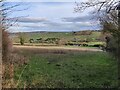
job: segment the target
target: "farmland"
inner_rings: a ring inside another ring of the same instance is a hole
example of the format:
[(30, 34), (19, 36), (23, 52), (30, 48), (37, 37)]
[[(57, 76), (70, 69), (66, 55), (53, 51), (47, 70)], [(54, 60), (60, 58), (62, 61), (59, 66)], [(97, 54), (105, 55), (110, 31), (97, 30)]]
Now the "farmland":
[[(83, 35), (70, 32), (62, 33), (64, 32), (47, 32), (37, 33), (33, 32), (29, 33), (24, 33), (25, 40), (25, 44), (24, 45), (20, 45), (19, 38), (19, 33), (11, 34), (10, 35), (13, 43), (12, 60), (14, 64), (14, 72), (13, 81), (10, 85), (13, 87), (26, 88), (31, 88), (29, 87), (36, 88), (93, 88), (113, 88), (117, 87), (117, 70), (118, 72), (117, 65), (117, 61), (113, 56), (106, 52), (105, 52), (96, 46), (94, 45), (104, 45), (106, 41), (102, 41), (100, 38), (101, 32), (97, 32), (95, 31), (88, 35), (85, 34)], [(34, 40), (39, 38), (42, 38), (43, 42), (34, 42), (30, 43), (29, 40), (32, 39)], [(53, 38), (58, 38), (64, 42), (66, 43), (59, 44), (54, 42), (58, 42)], [(6, 82), (10, 81), (8, 77), (5, 82), (3, 83), (5, 83), (5, 87), (9, 87), (6, 83)], [(87, 44), (89, 46), (78, 46), (78, 44), (82, 44), (81, 43)], [(50, 38), (52, 38), (51, 42), (49, 42)], [(73, 43), (75, 44), (70, 44)]]
[[(53, 46), (51, 45), (55, 46), (68, 45), (76, 45), (81, 46), (79, 45), (85, 46), (86, 44), (86, 46), (90, 45), (88, 46), (97, 45), (101, 45), (105, 44), (105, 42), (101, 40), (100, 41), (101, 32), (96, 31), (92, 31), (90, 34), (82, 33), (83, 34), (78, 34), (71, 32), (40, 32), (42, 33), (38, 32), (40, 33), (36, 32), (26, 33), (22, 33), (24, 36), (25, 41), (25, 45), (31, 45), (46, 46)], [(19, 33), (15, 33), (17, 34), (11, 34), (15, 36), (12, 39), (14, 45), (19, 45), (20, 43), (19, 37)]]
[[(27, 38), (26, 41), (27, 41), (31, 38), (35, 39), (40, 38), (46, 39), (49, 38), (65, 38), (69, 40), (73, 38), (77, 38), (81, 39), (88, 38), (99, 38), (100, 32), (94, 32), (90, 35), (87, 35), (89, 37), (86, 37), (86, 35), (74, 35), (73, 34), (72, 32), (40, 32), (42, 33), (38, 32), (40, 33), (35, 32), (31, 33), (33, 32), (29, 33), (30, 32), (26, 33), (25, 34)], [(13, 38), (14, 42), (18, 42), (18, 38), (14, 38), (14, 40)], [(17, 34), (13, 34), (17, 36), (18, 36), (18, 32)]]
[(120, 74), (119, 70), (120, 66), (120, 31), (119, 32), (120, 26), (120, 1), (116, 0), (55, 0), (0, 0), (0, 21), (1, 41), (0, 45), (1, 49), (1, 56), (0, 54), (1, 62), (1, 89), (28, 89), (60, 89), (84, 89), (92, 90), (100, 88), (100, 90), (105, 90), (107, 89), (116, 90), (120, 89)]

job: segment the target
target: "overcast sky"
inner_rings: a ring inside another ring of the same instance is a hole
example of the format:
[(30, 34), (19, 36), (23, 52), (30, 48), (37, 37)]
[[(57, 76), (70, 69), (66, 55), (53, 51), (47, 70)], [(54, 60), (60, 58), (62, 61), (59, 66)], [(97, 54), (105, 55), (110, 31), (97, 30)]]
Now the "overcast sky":
[(12, 12), (14, 13), (10, 14), (10, 17), (18, 17), (20, 16), (22, 18), (19, 18), (17, 24), (11, 27), (10, 30), (12, 32), (18, 32), (35, 31), (50, 31), (61, 32), (65, 31), (66, 32), (71, 31), (75, 31), (95, 29), (99, 29), (99, 26), (98, 21), (92, 19), (92, 15), (89, 14), (90, 10), (87, 10), (83, 13), (75, 13), (74, 10), (75, 5), (75, 1), (81, 1), (79, 0), (34, 0), (34, 3), (33, 0), (24, 0), (25, 1), (24, 3), (23, 0), (6, 0), (10, 2), (11, 3), (7, 3), (11, 5), (13, 4), (16, 4), (17, 1), (21, 1), (23, 2), (18, 2), (21, 4), (19, 7), (16, 7), (16, 11), (18, 9), (23, 9), (28, 8), (27, 10)]
[(78, 1), (76, 2), (83, 1), (88, 1), (86, 0), (5, 0), (8, 2), (73, 2)]

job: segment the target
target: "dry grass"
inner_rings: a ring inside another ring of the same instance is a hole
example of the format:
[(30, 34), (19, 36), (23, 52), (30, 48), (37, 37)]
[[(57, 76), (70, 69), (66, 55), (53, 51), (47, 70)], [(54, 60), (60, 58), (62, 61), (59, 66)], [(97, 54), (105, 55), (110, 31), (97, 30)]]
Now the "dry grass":
[(25, 56), (20, 54), (14, 53), (13, 53), (9, 55), (9, 62), (6, 63), (2, 65), (2, 75), (3, 73), (2, 77), (3, 75), (2, 87), (5, 88), (15, 88), (17, 82), (14, 81), (14, 72), (15, 66), (21, 66), (27, 64), (29, 59), (27, 59), (29, 58)]

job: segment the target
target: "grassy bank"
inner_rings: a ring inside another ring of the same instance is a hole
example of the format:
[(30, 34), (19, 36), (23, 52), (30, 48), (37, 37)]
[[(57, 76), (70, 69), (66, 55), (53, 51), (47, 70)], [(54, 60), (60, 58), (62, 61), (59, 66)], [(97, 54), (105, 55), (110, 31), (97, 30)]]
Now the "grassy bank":
[[(19, 79), (18, 87), (26, 87), (53, 88), (68, 88), (66, 87), (73, 88), (82, 88), (97, 87), (95, 88), (116, 87), (117, 85), (117, 64), (116, 60), (112, 59), (111, 58), (107, 53), (99, 52), (81, 52), (77, 53), (73, 52), (75, 53), (71, 53), (63, 54), (65, 53), (59, 54), (60, 53), (54, 54), (51, 53), (47, 54), (35, 54), (31, 53), (27, 54), (30, 58), (30, 59), (28, 64), (18, 68), (18, 67), (16, 68), (15, 73), (15, 77), (14, 77), (16, 81)], [(22, 71), (23, 70), (24, 70), (22, 74), (21, 73)], [(20, 73), (21, 74), (21, 78), (20, 75)]]

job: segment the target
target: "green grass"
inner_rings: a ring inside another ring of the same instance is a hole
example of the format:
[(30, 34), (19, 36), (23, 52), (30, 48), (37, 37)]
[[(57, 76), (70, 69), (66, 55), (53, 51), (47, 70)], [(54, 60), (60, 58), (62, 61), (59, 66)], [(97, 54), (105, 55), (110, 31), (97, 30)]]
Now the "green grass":
[[(20, 80), (18, 87), (23, 87), (24, 82), (26, 82), (27, 86), (30, 87), (49, 88), (72, 88), (84, 88), (97, 87), (95, 88), (116, 87), (117, 85), (117, 64), (116, 60), (112, 59), (107, 53), (99, 52), (80, 52), (78, 53), (60, 54), (28, 54), (26, 55), (31, 56), (30, 59), (30, 60), (21, 77)], [(23, 67), (16, 68), (15, 73), (15, 80), (18, 80), (19, 76), (21, 72), (25, 66), (21, 66)]]
[(91, 45), (104, 45), (105, 47), (106, 43), (104, 42), (89, 42), (86, 44)]

